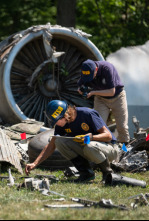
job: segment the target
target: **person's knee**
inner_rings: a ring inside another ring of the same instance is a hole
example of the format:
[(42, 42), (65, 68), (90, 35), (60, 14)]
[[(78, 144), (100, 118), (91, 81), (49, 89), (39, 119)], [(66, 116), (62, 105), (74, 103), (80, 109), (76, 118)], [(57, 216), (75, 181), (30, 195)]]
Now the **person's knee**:
[(62, 145), (63, 144), (62, 139), (56, 138), (55, 143), (56, 148), (59, 149)]
[(86, 145), (84, 148), (84, 154), (87, 159), (96, 164), (99, 164), (105, 160), (106, 158), (105, 156), (99, 148), (97, 151), (97, 149), (90, 145)]
[(92, 148), (90, 144), (89, 145), (85, 145), (84, 150), (83, 151), (85, 156), (90, 156), (91, 153), (92, 155), (92, 149), (91, 151)]
[(100, 149), (99, 148), (97, 149), (91, 144), (89, 144), (85, 146), (84, 149), (84, 154), (87, 158), (91, 159), (98, 155), (99, 157), (100, 153)]

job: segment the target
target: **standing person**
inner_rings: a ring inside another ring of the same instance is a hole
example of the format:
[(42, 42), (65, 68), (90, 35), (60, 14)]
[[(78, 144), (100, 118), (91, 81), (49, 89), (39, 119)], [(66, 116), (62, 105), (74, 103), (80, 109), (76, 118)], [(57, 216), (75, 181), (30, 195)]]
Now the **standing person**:
[(130, 140), (130, 138), (128, 128), (128, 110), (127, 103), (126, 94), (123, 83), (121, 81), (117, 71), (114, 66), (110, 63), (106, 61), (93, 61), (89, 59), (82, 63), (81, 77), (79, 81), (78, 82), (78, 92), (82, 95), (81, 86), (87, 86), (93, 89), (90, 91), (87, 95), (87, 99), (94, 95), (94, 109), (98, 112), (105, 122), (106, 124), (108, 119), (108, 117), (111, 109), (115, 118), (118, 134), (118, 142), (127, 144)]
[[(80, 173), (80, 177), (75, 181), (76, 183), (89, 181), (95, 179), (95, 175), (88, 161), (95, 162), (101, 170), (103, 174), (103, 182), (107, 175), (113, 171), (110, 166), (110, 162), (116, 160), (118, 156), (119, 149), (116, 143), (116, 139), (110, 131), (100, 116), (95, 110), (84, 107), (76, 107), (68, 106), (66, 102), (57, 100), (53, 100), (48, 104), (47, 108), (46, 113), (48, 117), (55, 126), (55, 135), (59, 135), (57, 137), (53, 137), (50, 142), (43, 150), (34, 162), (26, 165), (25, 171), (28, 176), (30, 171), (36, 167), (50, 156), (54, 151), (57, 148), (62, 155), (69, 160), (70, 160)], [(90, 137), (90, 144), (84, 144), (84, 140), (86, 135)], [(67, 136), (67, 138), (61, 137), (59, 136)], [(72, 139), (70, 138), (75, 137)]]

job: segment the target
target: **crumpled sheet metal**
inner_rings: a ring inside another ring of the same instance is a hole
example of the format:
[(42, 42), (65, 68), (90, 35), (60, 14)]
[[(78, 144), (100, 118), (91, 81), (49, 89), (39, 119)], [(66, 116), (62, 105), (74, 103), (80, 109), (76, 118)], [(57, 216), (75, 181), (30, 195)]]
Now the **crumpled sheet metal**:
[(148, 156), (146, 151), (144, 150), (145, 151), (140, 151), (135, 153), (135, 152), (132, 154), (130, 154), (122, 159), (118, 164), (118, 166), (123, 168), (125, 171), (130, 172), (134, 170), (139, 172), (140, 168), (146, 168), (148, 165)]
[(23, 174), (23, 172), (19, 157), (19, 153), (16, 148), (12, 141), (11, 140), (4, 132), (1, 128), (0, 131), (0, 163), (3, 162), (7, 162), (11, 164), (22, 174)]
[[(20, 40), (21, 39), (25, 37), (29, 34), (32, 33), (36, 33), (42, 31), (44, 32), (42, 34), (43, 36), (44, 45), (46, 43), (44, 39), (46, 36), (46, 39), (48, 35), (48, 38), (51, 34), (51, 38), (52, 40), (51, 29), (52, 28), (67, 29), (71, 31), (72, 32), (76, 33), (77, 36), (88, 38), (92, 36), (92, 35), (86, 33), (81, 30), (77, 29), (77, 30), (73, 28), (65, 28), (61, 26), (57, 25), (52, 26), (49, 22), (48, 24), (44, 25), (33, 26), (25, 30), (19, 32), (19, 33), (11, 35), (11, 36), (4, 40), (5, 41), (0, 42), (0, 61), (2, 62), (4, 58), (8, 59), (7, 58), (9, 54), (13, 48)], [(47, 44), (46, 47), (47, 49)]]

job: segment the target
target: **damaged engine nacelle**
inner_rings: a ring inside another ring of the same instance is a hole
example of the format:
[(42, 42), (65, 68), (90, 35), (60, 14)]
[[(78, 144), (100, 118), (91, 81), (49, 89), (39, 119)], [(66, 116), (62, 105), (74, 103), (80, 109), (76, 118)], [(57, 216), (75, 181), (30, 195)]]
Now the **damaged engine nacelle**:
[(104, 60), (104, 59), (100, 52), (92, 42), (88, 39), (89, 35), (79, 30), (76, 30), (72, 28), (66, 28), (59, 26), (52, 26), (49, 24), (45, 25), (35, 26), (11, 36), (0, 43), (0, 117), (7, 123), (11, 123), (13, 124), (29, 118), (43, 122), (48, 126), (48, 121), (44, 115), (44, 111), (49, 101), (53, 99), (60, 99), (65, 100), (69, 103), (78, 106), (85, 106), (92, 107), (93, 104), (92, 100), (84, 100), (77, 91), (77, 82), (80, 76), (80, 68), (83, 61), (89, 58), (95, 60)]

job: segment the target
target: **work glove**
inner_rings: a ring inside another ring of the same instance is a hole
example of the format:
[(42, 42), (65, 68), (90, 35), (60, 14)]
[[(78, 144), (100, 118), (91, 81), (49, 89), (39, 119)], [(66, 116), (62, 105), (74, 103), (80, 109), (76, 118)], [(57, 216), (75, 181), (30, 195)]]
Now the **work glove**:
[(79, 145), (83, 145), (81, 146), (88, 144), (89, 144), (93, 137), (94, 136), (90, 133), (91, 134), (83, 135), (79, 135), (75, 137), (77, 138), (72, 140), (79, 143), (81, 144)]
[(74, 136), (76, 137), (72, 140), (82, 145), (84, 145), (84, 137), (87, 135), (77, 135), (79, 136)]

